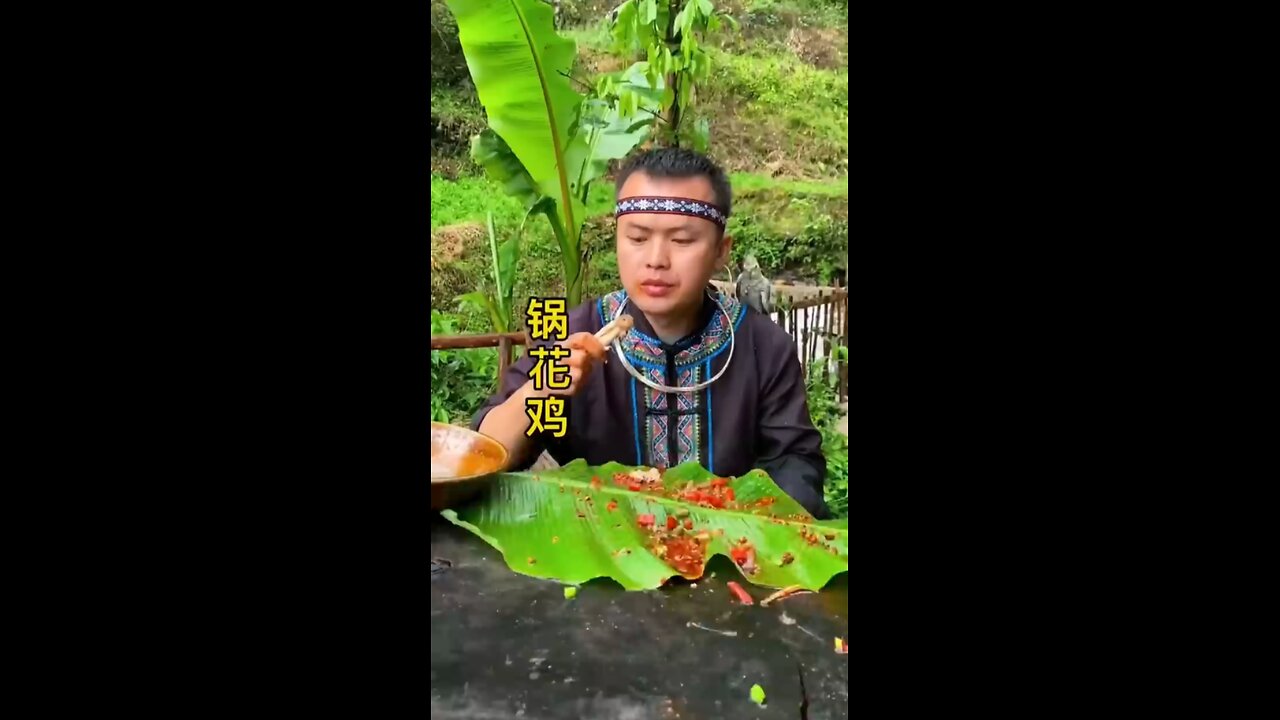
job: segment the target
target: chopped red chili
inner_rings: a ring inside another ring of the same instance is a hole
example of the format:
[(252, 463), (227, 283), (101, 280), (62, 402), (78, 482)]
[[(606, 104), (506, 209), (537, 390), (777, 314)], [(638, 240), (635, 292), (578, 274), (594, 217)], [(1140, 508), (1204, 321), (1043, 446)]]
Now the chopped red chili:
[(653, 514), (642, 514), (637, 516), (637, 522), (642, 527), (652, 527), (655, 521), (655, 518)]
[(735, 493), (733, 488), (726, 488), (726, 496), (729, 501), (735, 501)]
[(688, 518), (684, 520), (683, 527), (687, 530), (692, 530), (693, 526), (692, 520)]
[(654, 554), (674, 569), (684, 577), (690, 579), (698, 579), (702, 574), (705, 562), (704, 549), (695, 539), (688, 536), (671, 535), (661, 534), (656, 537), (655, 544), (651, 546)]
[(611, 512), (615, 510), (617, 506), (617, 502), (612, 500), (606, 505), (607, 510)]
[(727, 584), (729, 588), (736, 596), (741, 603), (745, 605), (753, 605), (754, 601), (751, 595), (746, 592), (739, 584), (733, 581), (729, 581)]
[(678, 523), (677, 519), (673, 516), (668, 515), (666, 521), (666, 526), (668, 530), (674, 530)]

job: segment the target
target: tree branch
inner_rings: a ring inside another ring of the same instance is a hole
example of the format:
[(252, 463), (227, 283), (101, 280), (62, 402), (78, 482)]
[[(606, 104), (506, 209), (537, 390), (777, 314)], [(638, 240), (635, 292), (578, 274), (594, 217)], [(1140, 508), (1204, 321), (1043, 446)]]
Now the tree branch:
[[(578, 83), (588, 90), (594, 93), (595, 87), (586, 82), (563, 71), (558, 71), (561, 75), (574, 82)], [(647, 108), (639, 107), (637, 109), (650, 114), (660, 121), (669, 125), (669, 122), (658, 113)]]

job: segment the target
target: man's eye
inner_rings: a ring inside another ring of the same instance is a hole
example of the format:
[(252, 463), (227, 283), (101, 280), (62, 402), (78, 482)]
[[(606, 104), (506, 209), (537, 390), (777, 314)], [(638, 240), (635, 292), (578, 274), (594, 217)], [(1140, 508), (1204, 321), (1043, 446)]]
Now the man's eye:
[(678, 244), (689, 244), (694, 242), (694, 239), (690, 238), (676, 238), (672, 241)]
[(632, 242), (643, 242), (648, 238), (642, 237), (637, 237), (631, 236), (627, 239)]

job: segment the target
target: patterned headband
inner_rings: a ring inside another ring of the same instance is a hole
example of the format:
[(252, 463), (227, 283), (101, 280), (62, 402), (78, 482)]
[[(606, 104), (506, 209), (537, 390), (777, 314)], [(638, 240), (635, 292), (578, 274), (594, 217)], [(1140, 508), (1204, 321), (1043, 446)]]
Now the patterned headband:
[(695, 199), (646, 196), (642, 197), (630, 197), (618, 201), (614, 218), (633, 213), (655, 213), (684, 215), (706, 219), (716, 224), (719, 228), (724, 229), (727, 222), (727, 215), (715, 205)]

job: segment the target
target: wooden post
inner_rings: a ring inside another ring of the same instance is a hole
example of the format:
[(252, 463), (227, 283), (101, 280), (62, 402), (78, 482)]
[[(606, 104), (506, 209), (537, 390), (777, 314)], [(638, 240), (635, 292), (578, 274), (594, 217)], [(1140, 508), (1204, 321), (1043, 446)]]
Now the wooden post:
[(498, 369), (499, 384), (501, 387), (501, 380), (512, 361), (512, 353), (513, 345), (510, 338), (504, 336), (499, 339), (498, 347), (499, 359), (499, 371)]
[(842, 310), (842, 336), (849, 353), (847, 361), (840, 365), (840, 394), (842, 401), (846, 401), (849, 395), (848, 378), (848, 371), (852, 355), (851, 339), (849, 335), (848, 316), (848, 296), (846, 295)]
[(815, 358), (816, 313), (817, 305), (811, 304), (806, 310), (806, 334), (807, 364), (811, 366)]
[(830, 302), (824, 305), (824, 325), (823, 337), (828, 346), (823, 367), (823, 380), (824, 384), (829, 383), (831, 379), (831, 362), (835, 353), (835, 344), (832, 329), (833, 314), (835, 310), (837, 302), (837, 294), (833, 292), (830, 298)]

